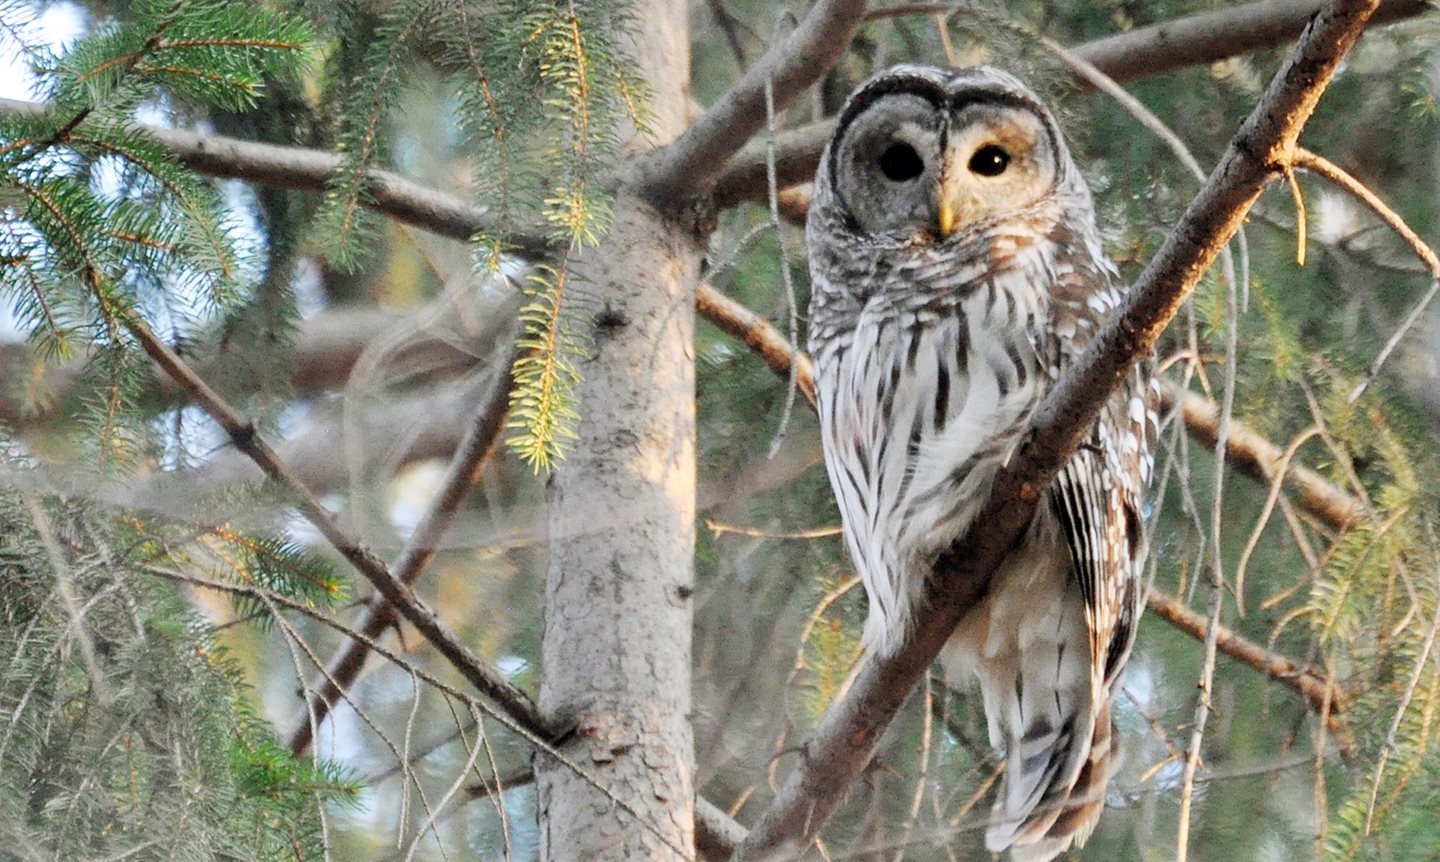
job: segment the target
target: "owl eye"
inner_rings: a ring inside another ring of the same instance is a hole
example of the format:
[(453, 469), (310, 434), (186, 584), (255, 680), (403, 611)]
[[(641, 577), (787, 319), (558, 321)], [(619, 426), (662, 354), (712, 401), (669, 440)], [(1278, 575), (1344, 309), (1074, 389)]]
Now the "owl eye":
[(985, 177), (994, 177), (1003, 173), (1009, 164), (1010, 156), (1004, 149), (994, 144), (981, 147), (972, 157), (968, 166), (972, 172)]
[(879, 157), (879, 166), (885, 177), (893, 182), (904, 182), (920, 176), (924, 170), (924, 162), (914, 148), (904, 143), (893, 143)]

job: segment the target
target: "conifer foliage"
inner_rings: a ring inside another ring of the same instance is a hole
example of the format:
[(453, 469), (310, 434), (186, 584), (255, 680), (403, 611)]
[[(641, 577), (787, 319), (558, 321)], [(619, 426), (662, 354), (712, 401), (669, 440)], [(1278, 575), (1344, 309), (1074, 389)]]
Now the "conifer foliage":
[[(27, 337), (25, 361), (0, 387), (0, 412), (18, 428), (0, 430), (0, 859), (531, 858), (553, 810), (535, 815), (531, 763), (562, 764), (600, 794), (615, 830), (640, 830), (637, 813), (605, 779), (606, 756), (566, 759), (581, 729), (536, 707), (546, 571), (544, 477), (584, 444), (582, 416), (616, 405), (579, 403), (583, 372), (624, 324), (575, 262), (605, 253), (618, 189), (644, 199), (631, 152), (648, 141), (644, 3), (628, 0), (88, 0), (85, 36), (64, 47), (43, 47), (32, 24), (46, 2), (0, 0), (0, 51), (25, 58), (41, 85), (29, 109), (0, 105), (0, 296)], [(1436, 340), (1422, 337), (1440, 266), (1418, 237), (1440, 236), (1434, 153), (1440, 33), (1433, 16), (1365, 33), (1306, 129), (1303, 142), (1364, 176), (1410, 224), (1297, 160), (1259, 201), (1229, 264), (1208, 273), (1159, 345), (1168, 405), (1150, 506), (1152, 609), (1142, 625), (1124, 694), (1114, 706), (1125, 761), (1085, 858), (1237, 858), (1237, 834), (1268, 858), (1429, 859), (1440, 840), (1431, 813), (1440, 791), (1440, 525)], [(1284, 40), (1175, 64), (1120, 76), (1142, 108), (1094, 93), (1054, 43), (1104, 61), (1095, 39), (1202, 14), (1215, 26), (1237, 2), (872, 4), (858, 37), (810, 96), (771, 107), (761, 134), (665, 216), (699, 277), (695, 364), (698, 471), (681, 445), (657, 483), (702, 511), (693, 571), (664, 573), (676, 607), (695, 608), (691, 709), (697, 796), (755, 825), (817, 725), (853, 695), (865, 603), (841, 544), (804, 390), (803, 182), (845, 94), (871, 73), (899, 61), (1004, 64), (1052, 101), (1095, 196), (1107, 250), (1133, 284), (1191, 201), (1197, 164), (1214, 165), (1284, 57)], [(997, 760), (973, 694), (929, 679), (881, 739), (875, 761), (819, 836), (832, 858), (979, 858)], [(690, 6), (694, 102), (717, 106), (821, 1), (715, 0)], [(212, 143), (211, 131), (273, 145), (273, 176), (197, 159), (167, 129)], [(307, 303), (360, 335), (308, 345), (316, 382), (294, 393), (287, 356)], [(515, 357), (508, 379), (482, 400), (476, 369), (494, 356)], [(366, 484), (455, 453), (440, 475)], [(1216, 663), (1200, 658), (1216, 620), (1230, 627)], [(420, 485), (433, 499), (418, 519), (403, 511)], [(496, 409), (445, 438), (480, 399)], [(633, 514), (595, 511), (598, 533)], [(1213, 717), (1203, 739), (1190, 737), (1201, 709)], [(69, 375), (61, 397), (46, 389), (57, 368)], [(485, 461), (496, 437), (512, 456)], [(499, 307), (505, 320), (465, 328)]]

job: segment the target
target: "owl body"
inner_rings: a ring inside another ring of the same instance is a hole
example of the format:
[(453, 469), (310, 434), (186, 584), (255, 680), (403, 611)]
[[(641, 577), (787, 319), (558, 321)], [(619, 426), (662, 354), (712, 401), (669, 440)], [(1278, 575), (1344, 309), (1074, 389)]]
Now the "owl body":
[[(865, 637), (872, 650), (891, 652), (908, 636), (934, 558), (972, 525), (1036, 408), (1121, 299), (1123, 283), (1101, 249), (1089, 194), (1048, 111), (1018, 80), (991, 68), (948, 70), (903, 65), (869, 80), (850, 97), (819, 167), (807, 228), (813, 288), (809, 334), (827, 469), (841, 510), (847, 548), (863, 579), (871, 606)], [(1139, 508), (1152, 466), (1156, 396), (1147, 363), (1107, 403), (1091, 436), (1061, 472), (1022, 538), (996, 572), (987, 598), (965, 615), (942, 656), (948, 674), (979, 677), (993, 744), (1008, 754), (1005, 781), (987, 832), (988, 846), (1025, 860), (1048, 860), (1091, 831), (1102, 806), (1111, 748), (1109, 699), (1132, 642), (1141, 605), (1145, 536)]]

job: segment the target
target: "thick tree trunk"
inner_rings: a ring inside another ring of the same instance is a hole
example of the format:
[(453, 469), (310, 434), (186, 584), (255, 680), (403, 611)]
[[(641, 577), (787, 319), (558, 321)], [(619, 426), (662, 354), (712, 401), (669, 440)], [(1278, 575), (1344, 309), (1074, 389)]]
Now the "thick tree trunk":
[[(576, 727), (561, 749), (619, 800), (602, 793), (565, 765), (539, 755), (536, 764), (542, 859), (553, 860), (669, 860), (692, 854), (694, 826), (693, 735), (689, 716), (695, 499), (695, 441), (693, 333), (694, 291), (702, 249), (683, 231), (621, 187), (610, 234), (599, 248), (585, 250), (572, 265), (572, 290), (590, 316), (591, 357), (582, 364), (580, 441), (550, 483), (550, 551), (540, 704), (545, 713)], [(684, 0), (655, 0), (641, 10), (645, 34), (636, 52), (654, 90), (654, 143), (672, 139), (682, 128), (688, 94), (688, 35)]]

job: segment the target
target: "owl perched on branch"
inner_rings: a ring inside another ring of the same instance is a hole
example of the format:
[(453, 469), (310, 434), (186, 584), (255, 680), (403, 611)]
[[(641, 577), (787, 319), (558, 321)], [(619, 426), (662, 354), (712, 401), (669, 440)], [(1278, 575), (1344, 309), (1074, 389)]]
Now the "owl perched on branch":
[[(806, 229), (813, 286), (809, 343), (815, 367), (826, 466), (841, 510), (846, 543), (870, 598), (865, 641), (880, 654), (892, 651), (906, 638), (937, 555), (967, 530), (986, 502), (995, 476), (1013, 452), (1033, 412), (1121, 300), (1124, 283), (1100, 246), (1090, 194), (1049, 111), (1026, 86), (1009, 74), (985, 66), (954, 70), (900, 65), (868, 80), (849, 98), (819, 166)], [(1142, 571), (1148, 545), (1140, 506), (1152, 472), (1158, 396), (1148, 361), (1108, 400), (1091, 434), (1048, 489), (1029, 528), (996, 572), (986, 599), (965, 614), (941, 656), (949, 675), (971, 671), (979, 678), (992, 744), (1006, 753), (1005, 778), (987, 830), (987, 846), (1019, 860), (1049, 860), (1089, 835), (1098, 820), (1111, 767), (1112, 729), (1109, 705), (1133, 642), (1143, 601)]]

